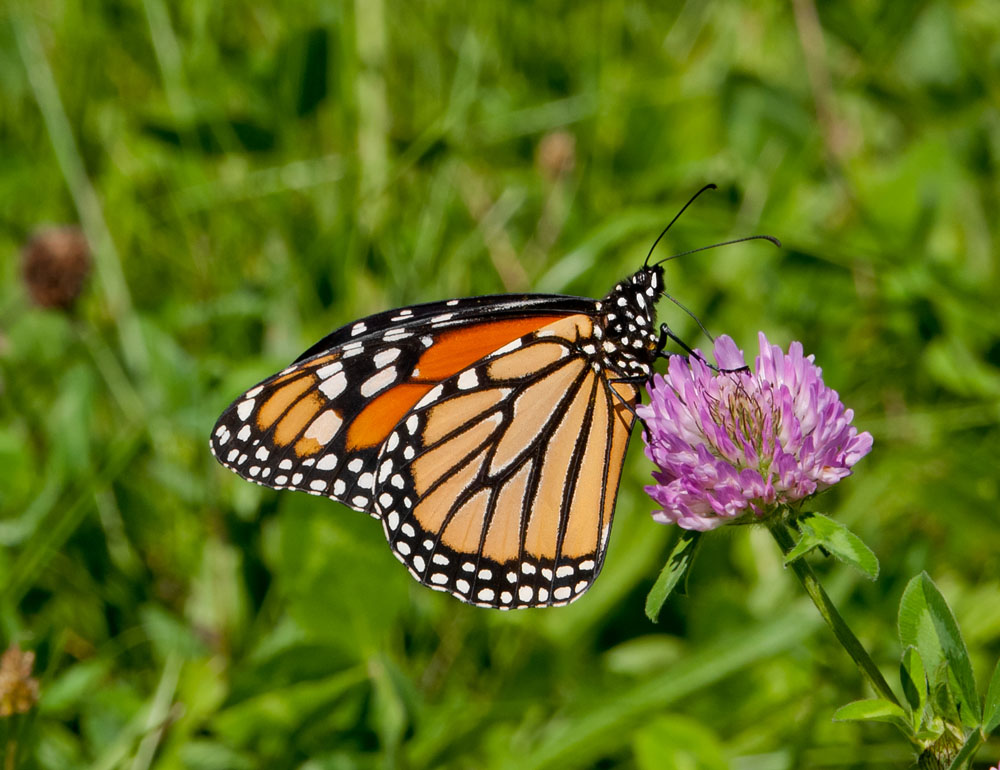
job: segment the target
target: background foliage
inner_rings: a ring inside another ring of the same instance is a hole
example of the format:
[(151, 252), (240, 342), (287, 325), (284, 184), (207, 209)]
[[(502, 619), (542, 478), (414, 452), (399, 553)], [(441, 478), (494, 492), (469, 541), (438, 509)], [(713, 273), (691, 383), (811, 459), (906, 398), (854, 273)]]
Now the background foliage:
[[(838, 705), (867, 695), (859, 676), (785, 571), (766, 532), (741, 529), (707, 537), (685, 597), (672, 597), (657, 627), (643, 617), (643, 600), (676, 534), (651, 522), (642, 489), (650, 466), (633, 445), (604, 574), (585, 599), (564, 610), (488, 613), (418, 587), (392, 557), (375, 522), (323, 499), (259, 489), (216, 466), (207, 449), (207, 431), (230, 399), (341, 323), (392, 306), (459, 295), (533, 289), (597, 296), (638, 265), (659, 229), (702, 183), (718, 183), (670, 232), (663, 254), (760, 231), (781, 237), (784, 249), (753, 242), (669, 263), (670, 290), (709, 326), (753, 351), (758, 328), (781, 344), (800, 338), (876, 440), (874, 453), (823, 504), (875, 548), (884, 569), (877, 583), (813, 558), (847, 617), (896, 683), (895, 609), (908, 578), (926, 568), (953, 605), (981, 678), (1000, 654), (1000, 290), (995, 254), (1000, 222), (1000, 18), (992, 0), (768, 4), (748, 2), (333, 3), (36, 0), (0, 12), (0, 315), (0, 642), (34, 650), (42, 700), (31, 713), (0, 722), (20, 767), (241, 768), (768, 768), (905, 766), (909, 753), (889, 727), (831, 722)], [(80, 223), (94, 251), (94, 274), (71, 312), (35, 307), (22, 281), (20, 249), (43, 223)], [(691, 320), (668, 302), (660, 310), (683, 337), (704, 346)]]

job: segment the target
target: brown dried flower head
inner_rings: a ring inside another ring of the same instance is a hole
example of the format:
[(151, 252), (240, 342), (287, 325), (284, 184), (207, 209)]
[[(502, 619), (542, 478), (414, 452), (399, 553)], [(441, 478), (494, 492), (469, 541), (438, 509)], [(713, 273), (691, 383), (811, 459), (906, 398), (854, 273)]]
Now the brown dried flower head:
[(567, 131), (555, 131), (547, 134), (540, 140), (537, 150), (536, 163), (543, 176), (550, 181), (555, 181), (569, 174), (575, 166), (575, 137)]
[(39, 695), (39, 684), (37, 679), (31, 677), (35, 656), (34, 651), (23, 651), (16, 645), (11, 645), (0, 657), (0, 717), (8, 717), (14, 714), (26, 713), (37, 703)]
[(27, 288), (34, 302), (41, 307), (68, 310), (80, 294), (91, 267), (91, 258), (89, 246), (81, 229), (75, 226), (45, 228), (34, 234), (22, 250), (22, 274)]

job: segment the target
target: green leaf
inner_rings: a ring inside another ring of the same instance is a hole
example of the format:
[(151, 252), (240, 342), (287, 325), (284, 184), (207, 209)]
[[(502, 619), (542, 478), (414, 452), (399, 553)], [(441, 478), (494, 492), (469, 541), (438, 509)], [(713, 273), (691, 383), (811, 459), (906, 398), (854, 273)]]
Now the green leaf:
[(915, 729), (919, 727), (927, 699), (927, 682), (925, 670), (918, 650), (912, 646), (908, 646), (904, 651), (900, 665), (900, 680), (904, 694), (913, 712), (913, 724)]
[(885, 699), (867, 699), (850, 703), (838, 709), (833, 716), (833, 721), (878, 721), (896, 723), (899, 719), (908, 724), (908, 717), (905, 711), (899, 706)]
[(856, 568), (872, 580), (878, 579), (879, 565), (876, 555), (861, 539), (842, 524), (822, 514), (816, 513), (806, 513), (795, 522), (802, 533), (799, 543), (786, 555), (785, 562), (786, 566), (819, 546), (832, 554), (842, 561)]
[(647, 596), (645, 611), (648, 618), (655, 623), (663, 605), (680, 580), (686, 575), (693, 562), (697, 549), (701, 532), (683, 530), (676, 544), (652, 589)]
[(952, 695), (963, 716), (979, 722), (981, 713), (971, 662), (956, 621), (942, 594), (924, 571), (909, 582), (900, 603), (898, 623), (901, 643), (904, 647), (915, 646), (928, 672), (932, 689), (941, 683), (948, 683), (948, 671), (954, 677)]
[(994, 670), (986, 695), (983, 719), (983, 731), (987, 736), (994, 731), (1000, 724), (1000, 661), (999, 659)]

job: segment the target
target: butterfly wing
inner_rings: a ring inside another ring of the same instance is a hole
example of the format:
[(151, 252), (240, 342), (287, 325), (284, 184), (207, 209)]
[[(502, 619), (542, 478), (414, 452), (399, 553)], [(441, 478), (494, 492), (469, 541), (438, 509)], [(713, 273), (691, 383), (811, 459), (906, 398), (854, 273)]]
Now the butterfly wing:
[(220, 462), (247, 479), (273, 487), (297, 489), (330, 497), (381, 519), (392, 549), (419, 581), (469, 602), (496, 607), (541, 606), (566, 603), (582, 594), (597, 575), (603, 560), (619, 477), (633, 417), (625, 403), (635, 404), (639, 392), (631, 384), (610, 384), (581, 347), (593, 334), (593, 300), (546, 295), (482, 297), (423, 305), (376, 315), (337, 330), (283, 371), (247, 391), (224, 412), (212, 433), (211, 448)]

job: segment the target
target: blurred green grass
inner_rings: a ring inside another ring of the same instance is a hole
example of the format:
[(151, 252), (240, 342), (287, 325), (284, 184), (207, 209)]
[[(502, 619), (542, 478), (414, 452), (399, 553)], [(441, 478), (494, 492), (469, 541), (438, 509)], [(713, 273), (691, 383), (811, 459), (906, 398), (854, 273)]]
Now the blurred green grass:
[[(0, 641), (35, 650), (43, 697), (35, 714), (3, 722), (1, 740), (18, 736), (21, 767), (242, 768), (772, 768), (906, 765), (907, 750), (889, 729), (830, 722), (833, 709), (865, 694), (859, 675), (797, 596), (764, 532), (714, 534), (700, 556), (687, 597), (672, 598), (658, 627), (646, 622), (641, 606), (674, 535), (651, 522), (641, 488), (650, 470), (636, 445), (626, 467), (606, 569), (588, 597), (567, 609), (503, 614), (481, 611), (418, 587), (394, 561), (372, 521), (326, 500), (258, 489), (216, 466), (207, 449), (207, 431), (231, 398), (343, 322), (389, 307), (445, 297), (530, 289), (598, 296), (638, 265), (659, 229), (698, 186), (718, 183), (669, 233), (663, 254), (762, 231), (782, 238), (783, 250), (749, 243), (668, 263), (669, 290), (712, 329), (753, 350), (758, 328), (780, 344), (800, 338), (876, 442), (874, 453), (824, 503), (877, 550), (884, 570), (874, 585), (820, 563), (848, 619), (895, 682), (895, 607), (908, 577), (927, 568), (955, 608), (981, 678), (1000, 653), (1000, 316), (996, 246), (1000, 216), (1000, 18), (992, 2), (700, 3), (587, 2), (280, 4), (46, 1), (8, 4), (0, 18), (0, 524)], [(35, 308), (21, 279), (20, 248), (45, 223), (80, 223), (94, 249), (95, 273), (71, 313)], [(667, 302), (660, 310), (684, 339), (704, 345), (693, 322)]]

